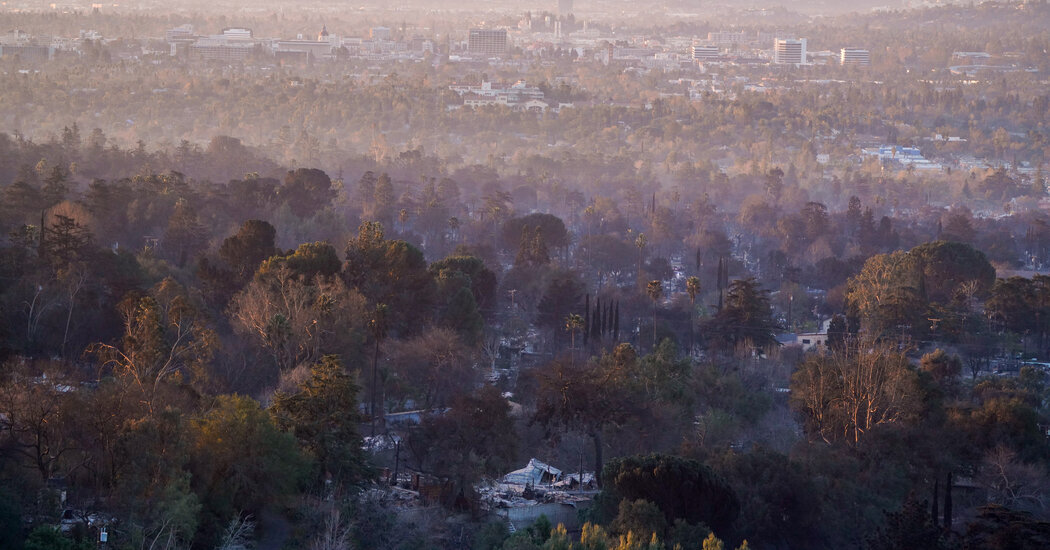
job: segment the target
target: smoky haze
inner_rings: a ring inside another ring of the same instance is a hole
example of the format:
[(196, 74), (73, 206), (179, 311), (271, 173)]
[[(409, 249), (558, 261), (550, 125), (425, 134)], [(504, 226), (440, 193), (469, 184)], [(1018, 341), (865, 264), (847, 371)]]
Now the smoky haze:
[(0, 9), (0, 548), (349, 549), (547, 550), (584, 547), (629, 550), (736, 548), (1042, 548), (1050, 519), (1050, 345), (1050, 5), (1046, 2), (629, 2), (569, 0), (542, 2), (9, 2)]

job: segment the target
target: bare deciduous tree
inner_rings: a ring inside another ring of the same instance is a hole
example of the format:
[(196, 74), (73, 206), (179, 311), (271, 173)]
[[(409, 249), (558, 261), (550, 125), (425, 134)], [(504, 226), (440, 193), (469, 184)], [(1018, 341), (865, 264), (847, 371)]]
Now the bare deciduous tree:
[(862, 344), (841, 353), (812, 356), (803, 363), (792, 377), (792, 400), (795, 408), (803, 414), (809, 433), (828, 441), (843, 440), (855, 445), (869, 430), (878, 425), (898, 422), (916, 415), (921, 405), (921, 394), (916, 373), (904, 354), (884, 345)]
[(979, 479), (982, 485), (987, 488), (990, 500), (1010, 508), (1034, 511), (1046, 510), (1047, 490), (1050, 486), (1046, 474), (1039, 465), (1023, 463), (1013, 450), (1000, 444), (985, 455)]
[(121, 307), (125, 325), (124, 339), (120, 346), (98, 343), (90, 347), (89, 351), (96, 353), (121, 377), (138, 390), (141, 402), (152, 416), (154, 409), (154, 400), (161, 385), (178, 373), (198, 381), (206, 377), (205, 366), (210, 361), (216, 346), (216, 335), (207, 325), (204, 314), (192, 301), (181, 286), (170, 278), (157, 284), (148, 296), (124, 302)]
[(242, 517), (238, 516), (231, 520), (224, 532), (220, 544), (215, 548), (218, 550), (247, 550), (253, 546), (252, 538), (255, 530), (255, 523), (251, 516)]
[(350, 526), (343, 523), (339, 510), (332, 510), (326, 519), (324, 528), (318, 536), (313, 539), (310, 546), (310, 550), (352, 550), (353, 546), (350, 540)]
[(283, 372), (303, 363), (316, 361), (327, 351), (336, 351), (325, 348), (340, 336), (360, 327), (364, 318), (365, 300), (359, 293), (350, 289), (338, 278), (317, 277), (313, 282), (295, 276), (291, 270), (283, 266), (266, 276), (255, 279), (232, 300), (231, 315), (236, 327), (256, 341), (273, 359), (276, 366)]

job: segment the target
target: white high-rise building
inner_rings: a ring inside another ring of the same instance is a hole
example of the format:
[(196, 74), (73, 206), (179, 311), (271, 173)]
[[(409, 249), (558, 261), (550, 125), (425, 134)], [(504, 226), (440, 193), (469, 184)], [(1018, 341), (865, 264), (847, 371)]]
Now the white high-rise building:
[(784, 39), (776, 38), (774, 44), (774, 64), (781, 64), (802, 65), (807, 63), (807, 42), (805, 38), (797, 39)]
[(840, 65), (870, 65), (870, 51), (866, 49), (854, 48), (842, 48), (840, 51)]

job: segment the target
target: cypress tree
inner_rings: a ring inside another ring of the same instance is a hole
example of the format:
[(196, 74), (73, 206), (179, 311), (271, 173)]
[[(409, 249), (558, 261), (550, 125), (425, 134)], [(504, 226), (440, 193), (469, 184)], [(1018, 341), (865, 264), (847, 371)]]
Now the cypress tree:
[(931, 512), (932, 520), (934, 526), (939, 526), (939, 512), (938, 508), (939, 494), (939, 478), (935, 478), (935, 482), (933, 490), (932, 508)]
[(591, 330), (590, 299), (589, 292), (585, 296), (584, 321), (584, 325), (582, 330), (583, 342), (585, 348), (587, 346)]
[(718, 310), (721, 311), (723, 307), (724, 303), (725, 292), (728, 286), (728, 261), (724, 256), (719, 258), (717, 279), (718, 285), (719, 295)]
[(598, 329), (598, 338), (603, 339), (606, 335), (608, 331), (607, 327), (608, 307), (608, 303), (600, 304), (598, 310), (599, 314), (600, 322)]
[(610, 338), (613, 334), (613, 314), (614, 302), (610, 302), (605, 305), (603, 338)]
[(594, 340), (599, 341), (601, 337), (601, 325), (602, 321), (601, 312), (601, 302), (600, 297), (596, 297), (595, 304), (592, 316), (594, 320), (593, 325), (591, 328), (592, 332), (591, 336)]
[(606, 312), (608, 308), (607, 303), (604, 308), (599, 302), (597, 310), (597, 314), (599, 321), (597, 329), (598, 330), (596, 338), (600, 339), (604, 339), (607, 332), (607, 325)]
[(946, 530), (950, 530), (952, 525), (952, 494), (951, 496), (952, 488), (952, 473), (950, 470), (947, 475), (944, 504), (944, 527)]

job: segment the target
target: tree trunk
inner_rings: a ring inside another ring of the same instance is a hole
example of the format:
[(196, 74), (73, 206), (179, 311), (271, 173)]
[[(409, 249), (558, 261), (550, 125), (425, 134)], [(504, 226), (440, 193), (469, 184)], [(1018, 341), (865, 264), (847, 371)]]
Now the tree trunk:
[(689, 353), (691, 359), (695, 349), (695, 328), (694, 324), (695, 308), (695, 299), (691, 301), (691, 307), (689, 317), (690, 338)]
[(372, 371), (371, 412), (371, 436), (375, 437), (376, 431), (376, 415), (377, 417), (376, 402), (377, 374), (377, 367), (379, 351), (379, 339), (376, 338), (373, 358)]
[(653, 349), (655, 352), (657, 345), (657, 307), (656, 302), (654, 299), (653, 314)]
[(70, 297), (70, 301), (67, 313), (67, 317), (64, 330), (62, 343), (60, 348), (62, 357), (66, 359), (66, 348), (68, 340), (68, 334), (75, 303), (75, 298), (76, 294), (74, 294)]

